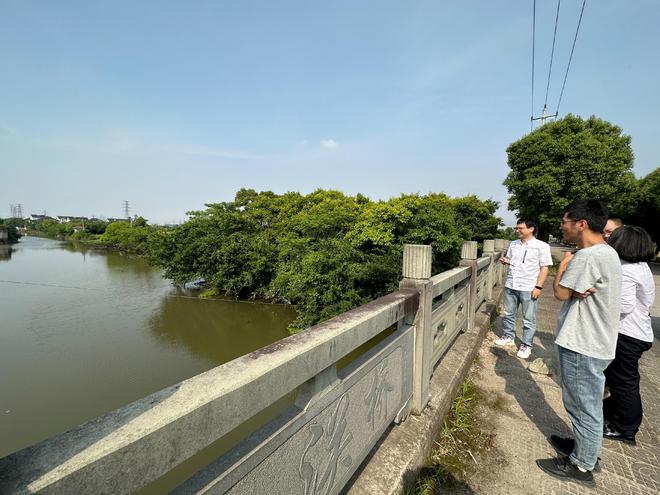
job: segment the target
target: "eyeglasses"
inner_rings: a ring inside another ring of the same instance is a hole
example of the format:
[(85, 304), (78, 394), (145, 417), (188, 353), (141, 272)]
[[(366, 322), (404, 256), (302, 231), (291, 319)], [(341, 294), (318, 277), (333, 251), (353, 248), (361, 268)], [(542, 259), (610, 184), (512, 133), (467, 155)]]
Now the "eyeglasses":
[(580, 220), (566, 220), (562, 219), (560, 223), (560, 225), (563, 225), (567, 223), (575, 223), (579, 221)]

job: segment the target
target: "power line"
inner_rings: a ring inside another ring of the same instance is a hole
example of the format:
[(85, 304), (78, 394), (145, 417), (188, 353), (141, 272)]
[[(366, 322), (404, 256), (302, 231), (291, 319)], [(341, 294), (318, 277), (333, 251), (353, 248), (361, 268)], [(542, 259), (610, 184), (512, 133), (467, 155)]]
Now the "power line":
[(535, 64), (535, 22), (536, 4), (536, 0), (534, 0), (533, 5), (532, 45), (532, 55), (531, 78), (531, 106), (530, 131), (534, 130), (533, 129), (534, 111), (534, 86)]
[(544, 106), (544, 108), (547, 107), (547, 102), (552, 69), (553, 61), (555, 46), (556, 36), (558, 24), (558, 19), (560, 7), (561, 0), (558, 0), (557, 7), (555, 23), (551, 53), (549, 69)]
[(556, 111), (556, 114), (558, 114), (559, 109), (563, 95), (564, 90), (571, 63), (578, 34), (581, 23), (586, 2), (586, 0), (584, 0), (582, 5), (577, 27), (568, 63), (559, 98)]

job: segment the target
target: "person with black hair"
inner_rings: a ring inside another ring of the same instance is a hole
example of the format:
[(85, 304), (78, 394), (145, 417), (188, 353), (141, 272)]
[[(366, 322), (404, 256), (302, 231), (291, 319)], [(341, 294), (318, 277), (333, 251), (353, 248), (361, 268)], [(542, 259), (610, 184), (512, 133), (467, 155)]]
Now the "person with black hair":
[(611, 235), (615, 230), (623, 225), (622, 219), (617, 217), (610, 217), (607, 221), (603, 231), (604, 240), (608, 241)]
[(494, 342), (498, 346), (515, 346), (516, 324), (516, 318), (519, 306), (522, 310), (523, 322), (521, 342), (518, 351), (517, 356), (523, 359), (530, 358), (534, 336), (536, 332), (536, 314), (537, 302), (549, 271), (549, 267), (553, 264), (550, 247), (548, 244), (536, 238), (538, 231), (537, 223), (532, 220), (522, 218), (517, 221), (515, 231), (518, 238), (510, 244), (505, 257), (498, 260), (509, 267), (505, 284), (503, 301), (502, 336)]
[(576, 254), (566, 253), (558, 268), (553, 285), (555, 298), (564, 301), (559, 314), (556, 344), (558, 349), (563, 403), (573, 425), (574, 439), (551, 435), (549, 441), (559, 454), (559, 458), (541, 459), (536, 461), (540, 469), (557, 478), (574, 481), (589, 486), (595, 485), (592, 472), (597, 466), (603, 438), (603, 412), (602, 401), (605, 382), (604, 371), (614, 358), (618, 333), (621, 292), (621, 267), (617, 253), (603, 238), (603, 230), (608, 218), (608, 209), (598, 200), (577, 200), (567, 206), (562, 221), (561, 229), (565, 240), (578, 245)]
[(650, 310), (655, 298), (655, 285), (652, 273), (646, 262), (653, 259), (655, 255), (655, 244), (650, 236), (643, 228), (629, 225), (624, 225), (615, 230), (609, 238), (609, 244), (618, 253), (622, 268), (622, 285), (619, 330), (615, 358), (605, 371), (606, 383), (611, 395), (603, 401), (604, 426), (603, 437), (635, 445), (635, 437), (642, 420), (643, 412), (639, 386), (640, 382), (638, 363), (643, 353), (651, 348), (654, 336), (651, 323)]

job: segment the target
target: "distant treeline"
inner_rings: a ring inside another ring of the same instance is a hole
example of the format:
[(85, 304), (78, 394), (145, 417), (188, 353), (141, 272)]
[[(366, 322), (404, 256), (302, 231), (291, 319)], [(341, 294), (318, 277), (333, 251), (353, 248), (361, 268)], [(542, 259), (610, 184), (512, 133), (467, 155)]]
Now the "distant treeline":
[(331, 190), (319, 190), (307, 195), (292, 192), (284, 194), (241, 189), (233, 201), (207, 205), (206, 210), (189, 213), (190, 219), (178, 228), (154, 230), (147, 240), (150, 262), (165, 269), (165, 276), (181, 283), (201, 276), (210, 284), (211, 292), (239, 298), (262, 299), (293, 304), (299, 313), (293, 327), (302, 328), (340, 313), (396, 289), (401, 275), (402, 249), (404, 243), (428, 244), (433, 247), (433, 270), (437, 272), (457, 265), (462, 241), (497, 237), (502, 220), (494, 215), (498, 202), (471, 197), (451, 198), (443, 194), (405, 195), (385, 201), (373, 201), (362, 195), (350, 196)]
[(27, 227), (30, 234), (84, 243), (91, 245), (116, 249), (133, 254), (144, 255), (148, 254), (148, 237), (160, 227), (149, 226), (144, 218), (138, 216), (130, 221), (107, 221), (101, 220), (66, 222), (61, 223), (54, 219), (32, 220), (15, 220), (22, 226)]

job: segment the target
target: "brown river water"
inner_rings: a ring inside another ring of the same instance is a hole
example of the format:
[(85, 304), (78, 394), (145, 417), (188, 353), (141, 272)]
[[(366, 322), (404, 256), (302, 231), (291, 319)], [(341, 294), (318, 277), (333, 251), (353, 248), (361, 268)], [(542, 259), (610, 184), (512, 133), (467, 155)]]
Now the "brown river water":
[(10, 248), (0, 245), (0, 458), (159, 390), (287, 336), (287, 326), (295, 316), (294, 310), (287, 306), (210, 299), (204, 301), (174, 286), (144, 260), (124, 256), (117, 253), (96, 251), (49, 239), (26, 237)]

